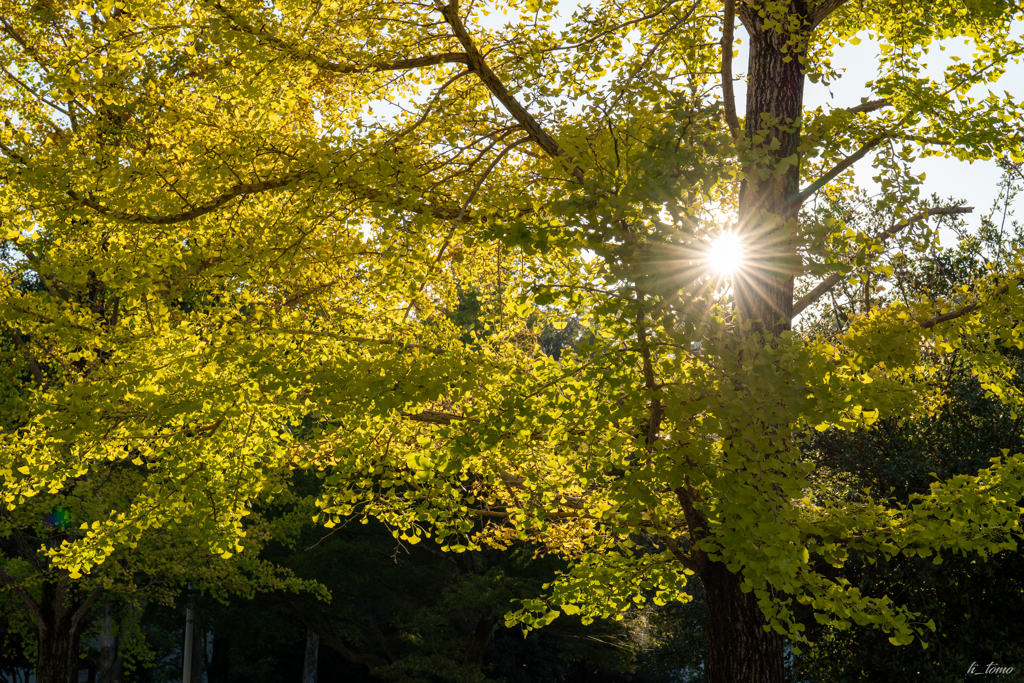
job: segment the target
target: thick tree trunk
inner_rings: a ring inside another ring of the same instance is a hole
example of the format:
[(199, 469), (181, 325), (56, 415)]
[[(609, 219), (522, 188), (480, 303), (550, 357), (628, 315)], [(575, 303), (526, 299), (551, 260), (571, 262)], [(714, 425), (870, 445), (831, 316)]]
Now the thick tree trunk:
[(76, 611), (66, 604), (68, 597), (69, 579), (63, 577), (57, 581), (45, 581), (42, 586), (41, 598), (38, 604), (39, 616), (37, 621), (38, 641), (38, 656), (36, 670), (36, 683), (77, 683), (79, 667), (78, 647), (79, 643), (79, 621), (76, 617)]
[(62, 627), (62, 624), (54, 624), (55, 628), (39, 630), (38, 649), (38, 656), (36, 670), (36, 683), (77, 683), (79, 667), (78, 648), (78, 633)]
[(708, 562), (701, 572), (700, 577), (705, 589), (708, 611), (708, 638), (709, 642), (708, 663), (709, 683), (784, 683), (784, 640), (777, 633), (764, 631), (765, 620), (753, 593), (743, 593), (740, 587), (740, 577), (720, 562)]
[[(746, 5), (741, 5), (740, 12), (749, 34), (748, 83), (744, 137), (751, 144), (752, 160), (745, 165), (739, 200), (739, 228), (747, 245), (748, 261), (736, 283), (737, 306), (742, 317), (756, 322), (755, 328), (774, 335), (790, 327), (793, 302), (793, 274), (798, 262), (785, 223), (795, 218), (797, 208), (790, 203), (799, 190), (799, 159), (798, 152), (804, 83), (805, 79), (800, 59), (805, 53), (806, 38), (763, 28), (762, 19)], [(807, 12), (804, 0), (790, 0), (789, 13), (806, 21)]]
[[(790, 33), (784, 28), (766, 30), (758, 12), (745, 3), (739, 3), (739, 13), (749, 33), (748, 85), (743, 136), (750, 146), (751, 159), (744, 164), (739, 200), (739, 230), (746, 244), (747, 262), (734, 280), (739, 317), (754, 323), (751, 332), (764, 332), (768, 341), (790, 327), (793, 307), (793, 277), (799, 264), (791, 236), (798, 208), (793, 201), (799, 190), (800, 172), (799, 146), (804, 80), (801, 58), (806, 52), (806, 37)], [(696, 553), (708, 604), (708, 671), (710, 683), (783, 683), (785, 677), (784, 658), (785, 641), (777, 633), (764, 631), (766, 622), (753, 593), (742, 593), (740, 575), (730, 572), (726, 565)], [(805, 0), (787, 0), (776, 10), (789, 15), (772, 17), (780, 27), (795, 26), (804, 31), (809, 25)], [(692, 531), (698, 522), (698, 536), (708, 531), (691, 507), (688, 511)]]

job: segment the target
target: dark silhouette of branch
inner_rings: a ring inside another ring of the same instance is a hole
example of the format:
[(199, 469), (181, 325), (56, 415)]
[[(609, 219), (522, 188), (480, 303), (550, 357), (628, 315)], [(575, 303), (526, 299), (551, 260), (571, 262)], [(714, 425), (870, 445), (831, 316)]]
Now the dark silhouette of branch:
[(374, 62), (364, 65), (337, 63), (303, 50), (272, 34), (265, 27), (257, 28), (226, 8), (220, 3), (214, 3), (213, 8), (230, 22), (236, 30), (253, 36), (265, 43), (272, 45), (281, 51), (296, 59), (313, 63), (321, 70), (339, 74), (375, 73), (379, 72), (409, 70), (431, 66), (456, 63), (469, 65), (469, 57), (464, 53), (453, 52), (402, 59), (391, 62)]

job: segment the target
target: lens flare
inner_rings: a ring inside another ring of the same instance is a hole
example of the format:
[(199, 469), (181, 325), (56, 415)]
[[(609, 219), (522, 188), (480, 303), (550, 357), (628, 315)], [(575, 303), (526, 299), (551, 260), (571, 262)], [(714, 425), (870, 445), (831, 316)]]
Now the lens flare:
[(70, 525), (72, 520), (72, 516), (70, 511), (61, 507), (55, 507), (51, 512), (44, 515), (44, 519), (47, 526), (63, 530), (67, 529)]
[(730, 274), (743, 265), (743, 245), (739, 236), (734, 233), (724, 233), (716, 240), (712, 244), (708, 257), (709, 266), (715, 271), (722, 274)]

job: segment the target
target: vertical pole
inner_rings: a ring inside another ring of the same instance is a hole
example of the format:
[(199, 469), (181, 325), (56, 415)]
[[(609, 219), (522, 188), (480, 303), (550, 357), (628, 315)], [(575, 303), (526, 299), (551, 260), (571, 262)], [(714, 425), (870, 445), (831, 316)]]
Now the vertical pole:
[(319, 635), (311, 629), (308, 628), (305, 652), (302, 683), (317, 683), (318, 661)]
[(189, 582), (187, 594), (187, 607), (185, 633), (183, 671), (182, 683), (191, 683), (192, 663), (193, 649), (195, 612), (191, 594), (192, 586)]

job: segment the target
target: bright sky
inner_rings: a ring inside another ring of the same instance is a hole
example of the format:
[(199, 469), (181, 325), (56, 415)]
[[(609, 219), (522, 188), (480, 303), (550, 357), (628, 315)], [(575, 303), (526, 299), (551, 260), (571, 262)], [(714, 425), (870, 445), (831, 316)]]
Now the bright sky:
[[(979, 215), (987, 212), (997, 197), (1001, 173), (994, 161), (980, 161), (972, 164), (954, 159), (929, 157), (915, 161), (915, 173), (925, 172), (927, 176), (921, 195), (939, 194), (943, 198), (953, 197), (964, 200), (976, 210), (968, 219), (968, 224), (977, 224)], [(805, 106), (810, 109), (819, 106), (847, 107), (859, 104), (862, 98), (874, 99), (864, 84), (877, 78), (878, 46), (863, 33), (861, 43), (856, 46), (848, 45), (836, 51), (832, 63), (837, 70), (845, 72), (842, 79), (828, 87), (807, 82), (805, 90)], [(972, 52), (963, 39), (949, 39), (935, 44), (929, 51), (927, 76), (941, 81), (943, 71), (951, 62), (951, 57), (969, 58)], [(999, 93), (1006, 89), (1016, 99), (1024, 98), (1024, 64), (1016, 64), (1009, 69), (994, 88)], [(875, 174), (868, 157), (854, 167), (857, 183), (869, 190), (877, 185), (870, 179)], [(744, 38), (734, 69), (739, 74), (745, 72), (747, 60), (745, 33), (738, 28), (736, 36)], [(739, 81), (736, 85), (737, 102), (741, 115), (745, 96), (745, 84)], [(951, 231), (943, 231), (940, 235), (944, 246), (954, 246), (955, 238)], [(1024, 33), (1024, 23), (1018, 23), (1015, 27), (1017, 35)], [(946, 51), (939, 51), (940, 44)], [(1018, 210), (1022, 207), (1018, 199)]]

